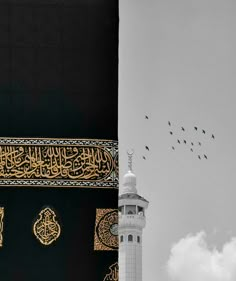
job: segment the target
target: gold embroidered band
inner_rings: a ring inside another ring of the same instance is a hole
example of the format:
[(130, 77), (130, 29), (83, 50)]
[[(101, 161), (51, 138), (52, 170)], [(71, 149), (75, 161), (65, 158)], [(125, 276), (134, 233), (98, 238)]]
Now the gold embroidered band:
[(104, 277), (103, 281), (118, 281), (119, 278), (118, 273), (118, 262), (117, 262), (113, 264), (109, 267), (110, 271), (107, 275), (106, 273), (105, 279)]
[(44, 208), (39, 214), (39, 218), (36, 221), (33, 226), (33, 232), (36, 237), (42, 244), (46, 246), (50, 245), (53, 241), (57, 240), (60, 235), (61, 231), (61, 228), (59, 224), (56, 220), (56, 215), (54, 211), (51, 208), (47, 207), (48, 208)]
[(113, 209), (96, 209), (96, 220), (95, 224), (94, 243), (94, 250), (104, 250), (108, 251), (113, 250), (117, 250), (118, 248), (118, 211)]
[(11, 138), (0, 138), (0, 185), (29, 186), (46, 186), (69, 187), (109, 188), (118, 188), (118, 142), (109, 140), (77, 139), (33, 139)]
[(0, 247), (4, 246), (3, 245), (3, 226), (4, 212), (4, 208), (2, 207), (0, 207)]

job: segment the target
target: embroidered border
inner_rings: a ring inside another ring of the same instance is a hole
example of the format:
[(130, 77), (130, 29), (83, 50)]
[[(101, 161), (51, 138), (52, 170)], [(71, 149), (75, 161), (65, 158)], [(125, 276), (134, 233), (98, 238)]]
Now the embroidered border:
[(19, 186), (39, 186), (72, 187), (107, 188), (118, 188), (118, 142), (110, 140), (80, 139), (41, 139), (19, 138), (0, 138), (0, 186), (6, 185)]
[(94, 250), (103, 250), (107, 251), (116, 250), (118, 249), (118, 210), (114, 209), (96, 209), (96, 220), (95, 224), (94, 241)]

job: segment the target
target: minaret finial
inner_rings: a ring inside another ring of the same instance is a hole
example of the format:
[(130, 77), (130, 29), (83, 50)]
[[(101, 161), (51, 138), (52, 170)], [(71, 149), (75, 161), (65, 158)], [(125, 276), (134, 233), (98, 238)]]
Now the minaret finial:
[(128, 151), (127, 149), (128, 161), (128, 167), (129, 171), (132, 171), (132, 166), (133, 158), (134, 150), (133, 149), (129, 149)]

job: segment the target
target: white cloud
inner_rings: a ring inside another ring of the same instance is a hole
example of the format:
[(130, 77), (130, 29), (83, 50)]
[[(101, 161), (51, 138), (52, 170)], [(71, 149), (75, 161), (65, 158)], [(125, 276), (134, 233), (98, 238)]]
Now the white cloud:
[(167, 268), (168, 274), (171, 280), (176, 281), (236, 281), (236, 238), (233, 238), (228, 242), (223, 245), (222, 252), (215, 249), (209, 249), (206, 242), (206, 236), (205, 232), (201, 232), (195, 235), (189, 235), (181, 240), (172, 247), (170, 256), (167, 264)]

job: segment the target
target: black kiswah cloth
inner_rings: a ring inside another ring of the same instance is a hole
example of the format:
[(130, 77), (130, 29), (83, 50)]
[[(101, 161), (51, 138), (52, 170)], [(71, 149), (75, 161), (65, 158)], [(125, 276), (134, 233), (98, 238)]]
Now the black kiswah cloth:
[(79, 280), (96, 281), (117, 280), (118, 242), (117, 216), (118, 200), (118, 138), (117, 134), (118, 108), (118, 0), (0, 0), (0, 117), (1, 123), (0, 134), (0, 281), (74, 281)]

